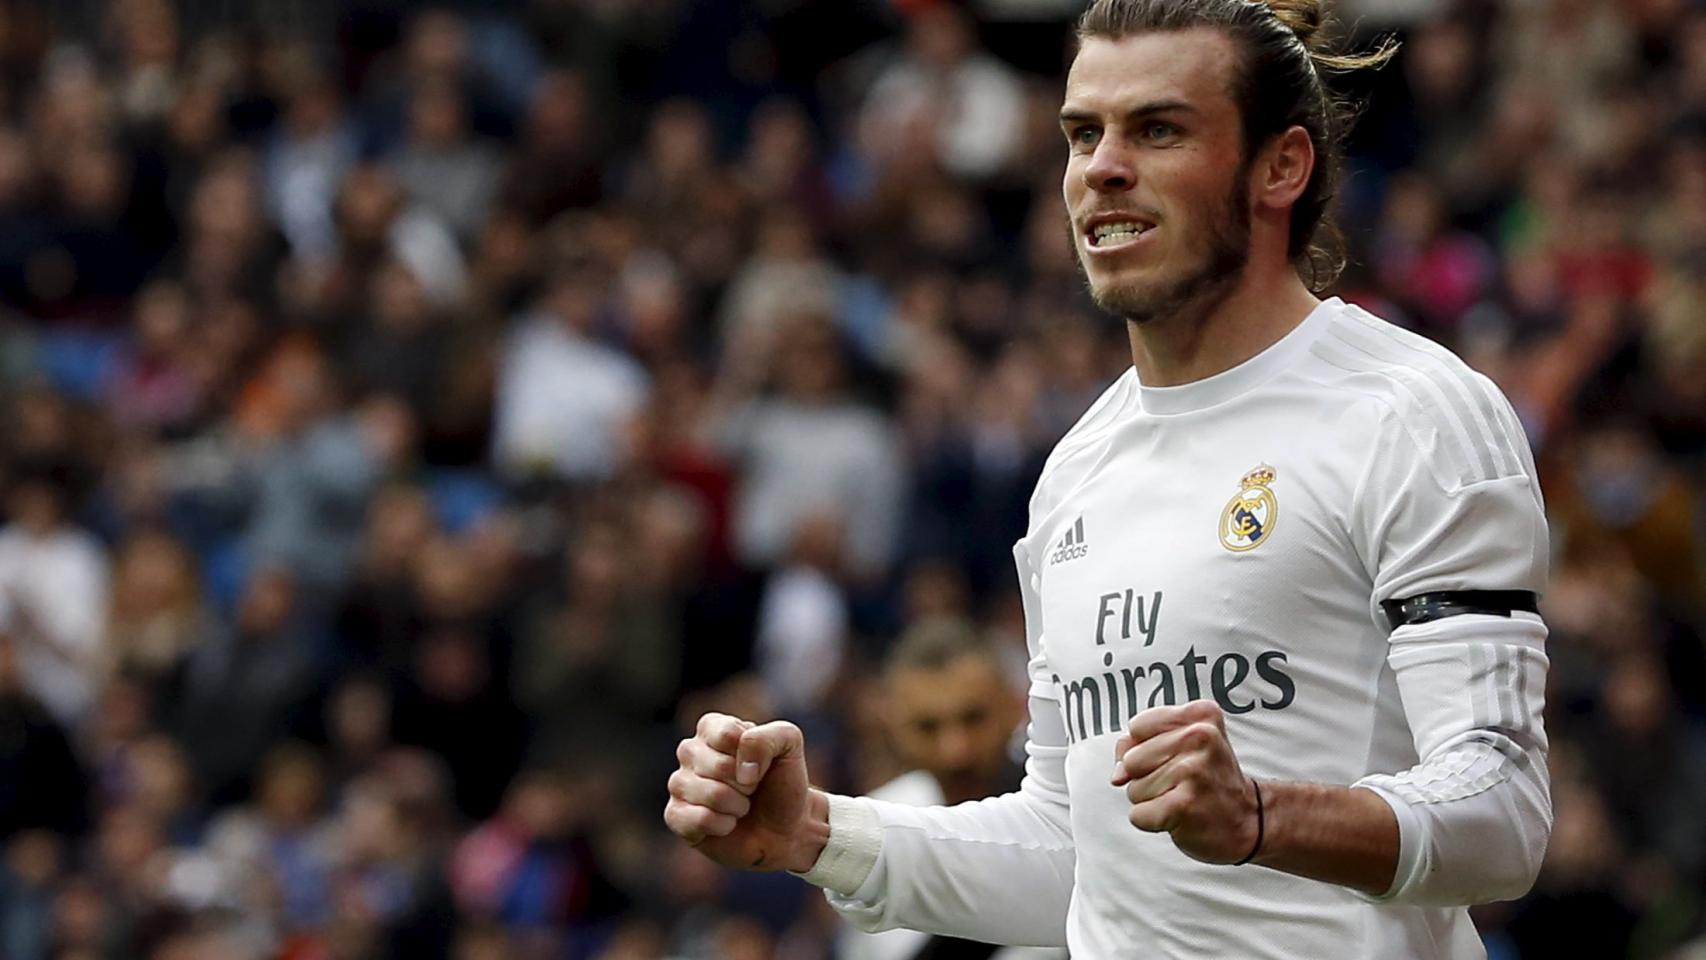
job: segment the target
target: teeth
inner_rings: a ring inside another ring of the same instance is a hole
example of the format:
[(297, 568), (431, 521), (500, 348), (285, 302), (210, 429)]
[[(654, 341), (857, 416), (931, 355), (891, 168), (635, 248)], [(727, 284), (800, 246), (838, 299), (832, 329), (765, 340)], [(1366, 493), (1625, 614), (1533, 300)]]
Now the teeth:
[(1124, 242), (1141, 235), (1151, 229), (1149, 225), (1133, 222), (1112, 222), (1099, 225), (1094, 228), (1092, 235), (1097, 245), (1107, 242)]

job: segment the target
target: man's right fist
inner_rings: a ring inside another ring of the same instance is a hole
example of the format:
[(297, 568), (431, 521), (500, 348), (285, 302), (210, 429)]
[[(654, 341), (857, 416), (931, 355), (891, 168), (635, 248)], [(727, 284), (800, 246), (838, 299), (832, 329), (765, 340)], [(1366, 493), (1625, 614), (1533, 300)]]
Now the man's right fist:
[(672, 831), (715, 862), (740, 869), (807, 871), (814, 865), (828, 837), (827, 796), (809, 788), (802, 733), (796, 725), (783, 720), (761, 725), (723, 714), (707, 713), (700, 719), (694, 736), (681, 741), (676, 752), (681, 767), (671, 775), (664, 820)]

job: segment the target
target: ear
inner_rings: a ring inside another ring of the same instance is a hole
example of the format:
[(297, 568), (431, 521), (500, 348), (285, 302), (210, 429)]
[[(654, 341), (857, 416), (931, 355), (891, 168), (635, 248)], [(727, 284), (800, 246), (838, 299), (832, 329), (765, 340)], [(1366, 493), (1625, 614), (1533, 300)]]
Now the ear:
[(1316, 160), (1315, 152), (1309, 134), (1303, 127), (1294, 125), (1270, 139), (1257, 156), (1251, 170), (1251, 198), (1258, 207), (1284, 209), (1293, 206), (1308, 185)]

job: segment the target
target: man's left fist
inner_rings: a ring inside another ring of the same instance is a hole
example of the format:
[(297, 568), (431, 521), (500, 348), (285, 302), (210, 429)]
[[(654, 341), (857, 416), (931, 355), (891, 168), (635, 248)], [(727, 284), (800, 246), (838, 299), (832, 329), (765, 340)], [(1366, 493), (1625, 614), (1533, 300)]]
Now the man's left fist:
[(1211, 701), (1198, 700), (1179, 705), (1148, 708), (1135, 715), (1116, 745), (1113, 786), (1123, 786), (1132, 805), (1127, 818), (1136, 828), (1149, 832), (1167, 832), (1181, 852), (1201, 862), (1228, 864), (1239, 862), (1253, 853), (1260, 835), (1258, 796), (1253, 782), (1243, 773), (1226, 735), (1223, 711)]

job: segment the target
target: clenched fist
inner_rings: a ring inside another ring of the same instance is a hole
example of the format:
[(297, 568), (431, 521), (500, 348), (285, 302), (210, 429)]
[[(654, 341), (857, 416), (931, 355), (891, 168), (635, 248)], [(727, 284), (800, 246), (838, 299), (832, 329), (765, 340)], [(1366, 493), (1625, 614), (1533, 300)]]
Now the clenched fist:
[(1116, 744), (1113, 786), (1123, 786), (1132, 805), (1127, 818), (1141, 831), (1169, 833), (1176, 846), (1187, 855), (1203, 862), (1229, 864), (1243, 861), (1255, 853), (1261, 834), (1260, 798), (1255, 783), (1243, 773), (1226, 735), (1222, 710), (1211, 701), (1199, 700), (1175, 706), (1154, 707), (1138, 712)]
[(676, 752), (681, 767), (669, 777), (669, 799), (664, 812), (665, 822), (673, 832), (718, 864), (742, 869), (807, 871), (814, 865), (827, 839), (827, 797), (809, 787), (802, 734), (796, 725), (783, 721), (759, 725), (725, 714), (709, 713), (701, 717), (694, 736), (681, 741)]

